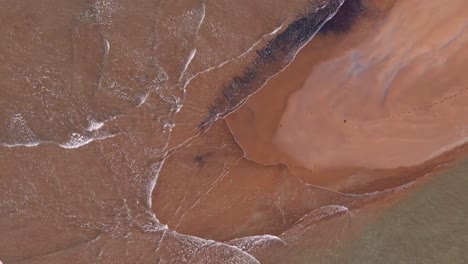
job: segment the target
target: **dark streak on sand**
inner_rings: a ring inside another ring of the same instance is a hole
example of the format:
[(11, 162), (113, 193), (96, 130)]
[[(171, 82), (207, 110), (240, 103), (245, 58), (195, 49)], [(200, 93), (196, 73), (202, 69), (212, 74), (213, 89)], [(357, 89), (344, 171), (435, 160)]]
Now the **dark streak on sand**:
[(218, 118), (228, 114), (240, 106), (242, 102), (268, 79), (272, 75), (278, 72), (292, 59), (292, 55), (296, 53), (298, 49), (311, 39), (320, 29), (324, 24), (340, 7), (343, 0), (333, 0), (322, 8), (317, 8), (317, 4), (309, 8), (310, 12), (293, 22), (281, 33), (267, 43), (264, 48), (257, 50), (257, 57), (246, 67), (241, 75), (233, 77), (229, 84), (224, 87), (222, 95), (215, 99), (208, 111), (208, 115), (203, 122), (198, 125), (201, 130), (207, 127)]
[(213, 154), (210, 152), (207, 153), (203, 154), (200, 154), (194, 157), (194, 160), (198, 167), (203, 167), (203, 166), (205, 163), (207, 158)]

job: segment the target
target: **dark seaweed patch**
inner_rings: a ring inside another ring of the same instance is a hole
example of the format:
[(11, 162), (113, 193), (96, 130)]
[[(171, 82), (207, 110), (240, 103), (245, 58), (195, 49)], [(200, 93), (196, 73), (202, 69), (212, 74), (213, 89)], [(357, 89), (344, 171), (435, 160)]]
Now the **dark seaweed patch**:
[(307, 41), (318, 31), (325, 21), (333, 11), (329, 6), (328, 8), (324, 8), (317, 12), (313, 12), (293, 22), (287, 27), (285, 31), (281, 33), (272, 41), (272, 45), (284, 53), (288, 53), (296, 50)]
[(323, 8), (312, 7), (310, 12), (293, 22), (281, 33), (271, 40), (261, 49), (256, 51), (257, 57), (246, 67), (241, 75), (233, 77), (229, 83), (223, 90), (222, 95), (215, 100), (208, 110), (208, 116), (199, 126), (200, 130), (204, 128), (219, 117), (225, 115), (230, 112), (242, 103), (246, 97), (254, 92), (257, 84), (267, 80), (268, 74), (261, 75), (260, 73), (266, 72), (268, 67), (277, 63), (285, 64), (290, 59), (289, 55), (294, 53), (314, 35), (331, 15), (339, 8), (340, 0), (334, 0)]
[(208, 157), (211, 156), (212, 153), (210, 152), (207, 153), (198, 155), (194, 157), (194, 161), (197, 165), (198, 167), (202, 167), (205, 163)]
[(274, 51), (274, 47), (271, 46), (270, 42), (265, 48), (256, 51), (260, 58), (263, 59), (267, 59), (271, 57), (272, 57)]
[(344, 33), (349, 31), (352, 27), (359, 17), (365, 13), (365, 9), (362, 3), (362, 0), (346, 0), (333, 18), (328, 21), (319, 31), (321, 33)]

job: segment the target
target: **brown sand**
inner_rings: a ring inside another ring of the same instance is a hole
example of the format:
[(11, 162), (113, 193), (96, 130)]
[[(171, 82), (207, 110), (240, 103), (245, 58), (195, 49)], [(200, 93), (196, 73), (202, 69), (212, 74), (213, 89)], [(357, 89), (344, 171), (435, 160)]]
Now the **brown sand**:
[[(318, 24), (325, 21), (328, 13), (338, 8), (339, 1), (223, 1), (211, 2), (95, 1), (91, 3), (49, 0), (0, 3), (1, 31), (6, 38), (0, 44), (0, 108), (0, 261), (7, 263), (269, 263), (284, 263), (292, 259), (302, 264), (325, 259), (329, 253), (358, 236), (363, 227), (374, 221), (390, 206), (400, 201), (422, 181), (407, 184), (466, 154), (467, 148), (454, 149), (467, 136), (464, 130), (467, 97), (464, 86), (467, 61), (465, 27), (468, 5), (463, 1), (421, 3), (415, 0), (363, 1), (363, 13), (356, 11), (361, 1), (348, 1), (344, 12), (298, 54), (291, 65), (255, 94), (265, 80), (285, 66)], [(244, 105), (223, 120), (253, 93)]]
[[(176, 162), (179, 167), (164, 167), (169, 148), (196, 135), (199, 125), (208, 114), (208, 106), (223, 89), (218, 84), (231, 79), (257, 56), (256, 51), (298, 18), (305, 15), (313, 16), (317, 6), (331, 3), (331, 9), (339, 8), (338, 1), (229, 1), (205, 2), (193, 1), (174, 2), (100, 0), (83, 2), (49, 0), (45, 1), (1, 1), (0, 8), (2, 41), (0, 49), (0, 261), (30, 263), (131, 263), (178, 262), (203, 263), (221, 261), (227, 263), (258, 263), (254, 258), (237, 248), (221, 243), (174, 232), (162, 224), (156, 217), (165, 218), (163, 213), (152, 211), (152, 195), (155, 184), (164, 186), (164, 176), (159, 174), (162, 167), (170, 175), (184, 163), (197, 168), (210, 156), (204, 145), (185, 155), (187, 160)], [(213, 167), (212, 177), (204, 183), (198, 179), (193, 181), (202, 192), (211, 187), (219, 172), (229, 169), (230, 160), (220, 159), (221, 169)], [(322, 12), (319, 22), (332, 13)], [(226, 152), (240, 148), (231, 144)], [(177, 186), (181, 179), (173, 177), (173, 184)], [(271, 72), (282, 65), (272, 65)], [(223, 139), (226, 135), (221, 131), (218, 138)], [(178, 131), (171, 131), (176, 122)], [(169, 207), (179, 205), (174, 201)]]
[[(227, 118), (227, 122), (248, 158), (264, 164), (286, 163), (292, 170), (301, 172), (305, 181), (342, 190), (348, 189), (363, 180), (370, 170), (378, 169), (375, 174), (392, 174), (388, 169), (414, 166), (430, 160), (466, 141), (466, 102), (468, 96), (464, 71), (468, 54), (462, 47), (467, 38), (464, 18), (468, 10), (463, 1), (452, 2), (453, 8), (443, 8), (444, 3), (417, 4), (411, 1), (404, 1), (388, 6), (374, 6), (372, 1), (368, 1), (366, 12), (356, 22), (351, 33), (323, 34), (315, 38), (286, 70), (271, 80), (265, 88), (250, 98), (241, 109)], [(419, 21), (412, 23), (413, 15), (402, 14), (413, 5), (418, 6)], [(405, 168), (395, 171), (394, 175), (400, 175), (399, 171), (412, 169)], [(434, 159), (434, 166), (440, 163)]]

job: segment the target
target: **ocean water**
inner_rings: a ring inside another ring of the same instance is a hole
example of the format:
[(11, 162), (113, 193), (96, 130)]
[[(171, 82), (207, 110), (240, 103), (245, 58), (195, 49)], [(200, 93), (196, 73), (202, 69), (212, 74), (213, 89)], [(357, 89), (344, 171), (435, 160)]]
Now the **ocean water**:
[(366, 227), (362, 234), (345, 250), (340, 251), (331, 263), (466, 263), (468, 259), (467, 251), (468, 247), (467, 216), (466, 187), (468, 183), (467, 171), (468, 161), (462, 160), (451, 167), (427, 179), (420, 187), (382, 215), (378, 221)]

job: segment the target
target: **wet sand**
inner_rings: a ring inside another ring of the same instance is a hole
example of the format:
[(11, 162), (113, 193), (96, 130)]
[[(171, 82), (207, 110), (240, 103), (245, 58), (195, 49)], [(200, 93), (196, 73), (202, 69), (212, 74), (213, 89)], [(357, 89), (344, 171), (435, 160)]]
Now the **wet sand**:
[[(400, 117), (381, 129), (397, 139), (404, 137), (400, 146), (390, 139), (389, 143), (401, 157), (393, 163), (388, 152), (375, 142), (366, 130), (374, 124), (369, 124), (355, 133), (365, 135), (367, 141), (354, 143), (363, 146), (368, 146), (373, 156), (367, 152), (344, 164), (340, 161), (341, 144), (345, 141), (337, 137), (335, 144), (333, 133), (341, 134), (341, 130), (350, 127), (356, 129), (358, 121), (349, 117), (337, 118), (339, 125), (327, 127), (322, 134), (305, 130), (311, 127), (322, 127), (326, 119), (305, 119), (304, 114), (315, 113), (325, 115), (327, 119), (334, 111), (333, 107), (327, 108), (322, 104), (330, 101), (344, 108), (348, 98), (352, 104), (347, 108), (360, 112), (353, 100), (361, 100), (360, 104), (368, 104), (376, 108), (368, 112), (378, 113), (377, 109), (384, 108), (379, 101), (376, 105), (366, 97), (335, 95), (336, 91), (330, 89), (331, 96), (340, 96), (342, 102), (314, 95), (296, 95), (292, 93), (308, 88), (328, 92), (328, 83), (347, 75), (338, 71), (349, 68), (340, 57), (345, 56), (362, 46), (377, 53), (377, 49), (370, 49), (364, 46), (386, 26), (385, 22), (396, 20), (390, 15), (402, 13), (398, 8), (406, 8), (387, 1), (386, 5), (378, 6), (369, 5), (355, 18), (354, 34), (327, 29), (299, 53), (291, 65), (283, 72), (271, 79), (265, 87), (248, 99), (245, 105), (227, 117), (226, 122), (246, 156), (229, 173), (213, 181), (226, 197), (220, 200), (212, 191), (192, 192), (196, 198), (187, 198), (190, 186), (178, 192), (181, 206), (173, 210), (176, 220), (171, 213), (163, 213), (160, 219), (165, 219), (164, 214), (172, 215), (166, 222), (177, 230), (220, 240), (263, 233), (275, 235), (288, 228), (288, 224), (279, 222), (283, 214), (295, 224), (296, 217), (274, 207), (281, 207), (275, 199), (260, 193), (253, 196), (256, 203), (240, 198), (252, 196), (252, 193), (241, 193), (244, 188), (267, 190), (265, 183), (274, 183), (273, 179), (265, 180), (263, 175), (270, 175), (272, 169), (283, 170), (291, 177), (299, 178), (300, 185), (306, 183), (333, 189), (341, 192), (366, 194), (404, 186), (427, 174), (435, 172), (441, 165), (447, 165), (466, 154), (465, 147), (452, 150), (466, 135), (455, 132), (455, 136), (451, 137), (456, 129), (449, 126), (458, 126), (464, 117), (463, 111), (453, 118), (449, 110), (437, 109), (438, 119), (430, 119), (434, 114), (431, 107), (424, 107), (415, 113), (405, 113), (426, 122), (413, 128), (407, 124), (419, 124), (413, 119), (406, 120)], [(298, 161), (300, 154), (291, 155), (281, 148), (277, 140), (289, 140), (283, 145), (295, 151), (302, 148), (306, 152), (316, 151), (321, 154), (327, 150), (334, 151), (330, 156), (331, 165), (321, 166), (314, 165), (320, 160), (317, 156), (306, 162)], [(446, 130), (439, 128), (433, 129), (434, 133), (447, 132), (448, 141), (423, 141), (425, 135), (417, 132), (423, 129), (431, 129), (424, 124), (450, 127)], [(460, 94), (458, 109), (463, 109), (463, 89), (446, 90), (450, 95), (444, 97), (436, 92), (431, 96), (429, 87), (422, 84), (412, 84), (418, 86), (425, 87), (430, 99), (437, 103), (453, 98), (452, 94)], [(323, 78), (307, 85), (307, 80), (321, 64), (329, 66), (335, 73), (316, 73)], [(289, 105), (297, 106), (299, 99), (307, 99), (302, 109), (285, 117)], [(306, 143), (316, 144), (325, 141), (319, 136), (330, 137), (333, 144), (320, 149)], [(225, 207), (217, 215), (209, 205), (216, 200)], [(249, 179), (247, 188), (236, 181), (249, 174), (256, 176)], [(320, 198), (314, 197), (315, 207), (300, 206), (312, 211), (321, 208)], [(408, 125), (413, 130), (399, 132), (388, 128)], [(414, 147), (406, 139), (408, 132), (422, 148)], [(381, 88), (375, 85), (368, 85), (361, 79), (357, 78), (357, 86), (363, 81), (362, 87)], [(304, 130), (306, 141), (300, 141), (296, 132)], [(376, 140), (385, 141), (385, 135), (374, 132)], [(414, 106), (431, 104), (424, 101), (406, 103)], [(453, 151), (448, 153), (431, 151), (447, 147)], [(396, 119), (395, 117), (377, 117), (378, 122)], [(349, 202), (335, 202), (340, 206), (352, 208)], [(398, 108), (399, 99), (385, 104)], [(411, 163), (410, 157), (418, 154), (424, 156)], [(290, 122), (298, 122), (300, 129), (296, 126), (286, 130)], [(371, 163), (374, 157), (377, 163), (359, 164), (358, 159)], [(351, 204), (357, 204), (364, 197), (354, 198)], [(179, 212), (188, 206), (189, 216)], [(244, 227), (253, 225), (255, 229), (251, 232)], [(165, 209), (174, 202), (163, 202)], [(338, 87), (344, 91), (358, 88)], [(437, 83), (433, 86), (436, 90), (443, 84)], [(463, 80), (452, 79), (463, 86)], [(224, 237), (214, 230), (223, 230)], [(226, 190), (222, 185), (235, 186)], [(455, 60), (453, 68), (460, 70)], [(258, 202), (266, 203), (264, 210)], [(407, 148), (413, 149), (416, 153), (407, 152)], [(328, 78), (334, 74), (338, 74), (337, 78)], [(326, 197), (326, 200), (343, 199)], [(454, 72), (455, 76), (461, 76), (460, 72)], [(183, 173), (192, 177), (195, 173)], [(451, 13), (440, 15), (447, 18)], [(298, 193), (296, 189), (287, 193)], [(269, 223), (264, 226), (256, 222)], [(156, 206), (156, 212), (163, 212)], [(441, 38), (442, 44), (448, 40)], [(360, 151), (352, 149), (353, 154)], [(446, 123), (449, 119), (455, 123)], [(308, 163), (313, 167), (304, 167)], [(255, 219), (248, 219), (249, 214)], [(178, 220), (176, 214), (182, 215)], [(288, 204), (287, 208), (295, 207)]]
[[(333, 263), (375, 261), (386, 263), (409, 260), (422, 264), (429, 259), (427, 248), (434, 250), (433, 259), (463, 263), (465, 224), (462, 195), (468, 148), (465, 143), (467, 89), (464, 71), (467, 67), (466, 32), (468, 5), (462, 1), (421, 3), (415, 0), (275, 1), (200, 2), (96, 1), (79, 3), (51, 0), (42, 3), (8, 1), (0, 3), (4, 41), (0, 43), (0, 174), (0, 261), (6, 263)], [(430, 247), (414, 241), (433, 238), (438, 240)], [(430, 231), (435, 228), (456, 234), (452, 236)], [(395, 244), (395, 240), (414, 245), (411, 249)], [(453, 246), (450, 252), (443, 256), (444, 244)], [(441, 208), (455, 217), (442, 217)], [(423, 221), (413, 221), (420, 216), (434, 219)], [(61, 13), (50, 16), (52, 6)], [(438, 197), (438, 202), (430, 202), (431, 196)], [(431, 203), (425, 210), (420, 204)]]

